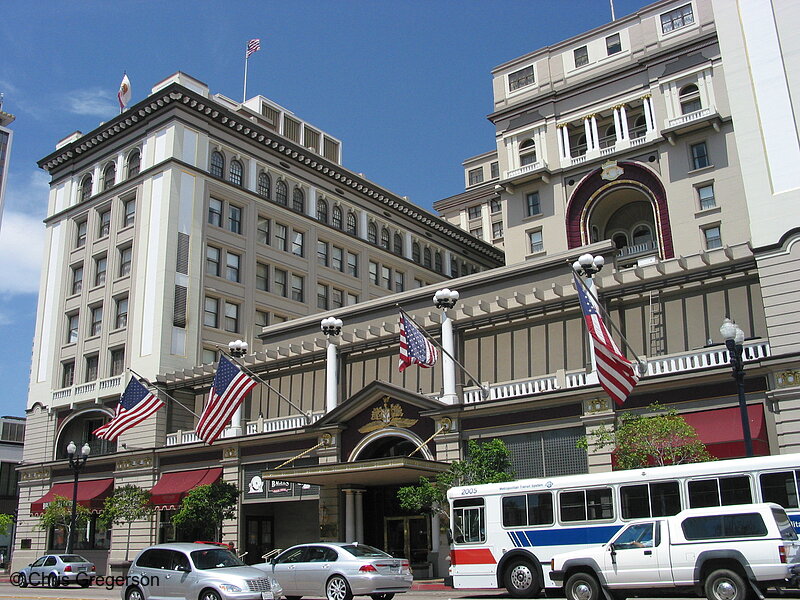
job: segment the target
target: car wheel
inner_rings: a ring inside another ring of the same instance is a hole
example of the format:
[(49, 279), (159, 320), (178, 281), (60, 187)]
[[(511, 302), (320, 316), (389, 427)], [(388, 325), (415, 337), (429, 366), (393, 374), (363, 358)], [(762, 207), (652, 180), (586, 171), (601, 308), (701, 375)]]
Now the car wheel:
[(540, 588), (537, 575), (533, 565), (529, 560), (521, 558), (512, 559), (505, 571), (504, 580), (505, 586), (510, 595), (517, 598), (537, 598), (540, 593)]
[(137, 587), (131, 587), (126, 591), (125, 600), (144, 600), (144, 596), (142, 590)]
[(370, 595), (371, 599), (374, 600), (392, 600), (395, 594), (393, 593), (383, 593), (379, 594), (374, 594)]
[(200, 595), (199, 600), (221, 600), (220, 596), (215, 590), (211, 589), (205, 589)]
[(79, 580), (78, 582), (80, 586), (80, 587), (85, 588), (89, 587), (90, 583), (90, 581), (86, 580)]
[(51, 588), (58, 588), (59, 586), (59, 580), (57, 575), (55, 574), (50, 574), (48, 578), (48, 586)]
[(736, 572), (726, 569), (719, 569), (712, 572), (706, 579), (704, 586), (705, 594), (708, 600), (746, 600), (750, 597), (749, 588), (743, 578)]
[(24, 573), (20, 573), (19, 578), (19, 587), (24, 588), (28, 586), (28, 581), (26, 576)]
[(600, 586), (596, 578), (590, 574), (581, 572), (576, 573), (569, 577), (565, 585), (564, 589), (567, 600), (602, 600)]
[(348, 583), (344, 577), (336, 575), (329, 579), (326, 585), (326, 596), (328, 600), (352, 600), (353, 596)]

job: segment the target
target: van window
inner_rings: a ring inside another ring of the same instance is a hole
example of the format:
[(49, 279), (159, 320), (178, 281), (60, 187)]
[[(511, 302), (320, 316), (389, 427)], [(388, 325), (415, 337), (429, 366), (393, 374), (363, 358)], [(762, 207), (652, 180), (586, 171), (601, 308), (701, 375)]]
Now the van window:
[(729, 477), (688, 481), (689, 508), (692, 508), (745, 504), (753, 502), (749, 476), (736, 476)]
[(762, 517), (759, 513), (742, 513), (729, 515), (713, 515), (687, 518), (680, 524), (687, 540), (699, 540), (721, 538), (756, 537), (761, 537), (767, 535), (767, 529)]
[(679, 486), (677, 480), (657, 483), (621, 486), (620, 491), (621, 508), (622, 518), (627, 519), (676, 515), (681, 509)]
[(455, 543), (462, 543), (481, 542), (485, 541), (485, 513), (484, 500), (481, 498), (472, 498), (468, 499), (458, 499), (453, 501), (453, 532)]
[(774, 502), (786, 508), (798, 508), (797, 477), (797, 471), (787, 471), (785, 472), (767, 473), (761, 474), (759, 478), (762, 498), (763, 502)]
[(798, 538), (796, 531), (791, 521), (785, 511), (781, 509), (773, 508), (772, 512), (780, 532), (782, 540), (797, 540)]

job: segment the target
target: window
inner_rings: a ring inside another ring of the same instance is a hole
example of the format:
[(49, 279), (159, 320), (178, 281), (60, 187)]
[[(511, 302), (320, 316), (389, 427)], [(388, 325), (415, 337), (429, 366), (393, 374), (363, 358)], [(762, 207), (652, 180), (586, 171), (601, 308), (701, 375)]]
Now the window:
[(131, 270), (132, 254), (132, 250), (131, 246), (127, 246), (123, 248), (120, 248), (119, 252), (120, 260), (119, 276), (122, 277), (129, 275)]
[(347, 273), (354, 277), (358, 277), (359, 270), (358, 267), (358, 255), (354, 253), (347, 252)]
[(552, 492), (540, 493), (502, 497), (502, 518), (504, 527), (514, 527), (540, 525), (549, 525), (554, 523), (553, 501)]
[(434, 270), (438, 273), (442, 273), (443, 269), (443, 263), (442, 256), (441, 252), (436, 251), (434, 258)]
[(328, 310), (329, 306), (329, 290), (327, 285), (321, 284), (317, 284), (317, 308), (323, 310)]
[(352, 211), (348, 211), (347, 218), (347, 233), (353, 235), (357, 235), (357, 223), (355, 214)]
[(543, 241), (542, 230), (536, 230), (528, 233), (530, 249), (530, 252), (533, 253), (541, 252), (544, 250)]
[(357, 294), (355, 294), (348, 292), (347, 295), (347, 306), (351, 306), (358, 303), (359, 299)]
[(395, 233), (393, 236), (393, 252), (397, 255), (403, 256), (403, 240), (401, 234)]
[(92, 187), (93, 183), (91, 175), (86, 175), (82, 180), (80, 186), (80, 197), (81, 201), (87, 201), (91, 197), (92, 193)]
[(541, 209), (539, 193), (540, 192), (537, 191), (526, 194), (526, 212), (527, 216), (533, 216), (541, 214)]
[(415, 241), (412, 244), (412, 258), (413, 262), (419, 264), (421, 259), (421, 249), (419, 243)]
[(493, 223), (492, 224), (492, 234), (494, 239), (497, 239), (503, 237), (503, 221), (498, 221)]
[(210, 165), (210, 174), (215, 177), (222, 178), (224, 173), (224, 158), (222, 154), (218, 151), (214, 151), (211, 156)]
[(275, 234), (274, 238), (275, 242), (275, 247), (283, 251), (287, 251), (288, 247), (287, 243), (288, 239), (288, 230), (287, 226), (282, 224), (276, 223), (275, 226)]
[(141, 161), (141, 155), (139, 150), (134, 150), (129, 154), (127, 162), (127, 178), (129, 179), (138, 175), (140, 171)]
[(679, 99), (681, 110), (681, 114), (685, 115), (691, 113), (701, 110), (702, 106), (698, 87), (694, 84), (689, 84), (680, 89), (679, 94)]
[(257, 328), (263, 328), (269, 325), (269, 313), (265, 311), (257, 310), (255, 312), (255, 324)]
[(368, 241), (373, 244), (377, 245), (377, 225), (373, 222), (368, 223)]
[(287, 272), (283, 270), (279, 269), (274, 269), (274, 284), (273, 293), (285, 297), (287, 296)]
[(385, 249), (388, 250), (390, 246), (390, 237), (388, 229), (384, 226), (381, 230), (381, 235), (380, 246)]
[(95, 274), (94, 285), (97, 286), (102, 285), (106, 282), (107, 263), (107, 259), (106, 255), (102, 255), (95, 258)]
[(458, 277), (459, 272), (458, 265), (458, 259), (451, 257), (450, 264), (450, 278), (454, 278)]
[(264, 244), (269, 244), (270, 230), (270, 222), (268, 218), (259, 215), (257, 223), (257, 242)]
[(455, 499), (453, 502), (453, 530), (454, 540), (456, 544), (470, 543), (479, 543), (485, 541), (485, 517), (484, 500), (481, 498), (470, 498), (466, 499)]
[(499, 199), (491, 199), (490, 202), (490, 211), (493, 215), (502, 211), (502, 204)]
[(241, 186), (243, 179), (243, 166), (241, 162), (235, 159), (231, 161), (229, 169), (229, 182), (237, 186)]
[(423, 266), (429, 269), (432, 267), (432, 253), (430, 247), (425, 247), (423, 251)]
[(72, 275), (71, 294), (77, 294), (82, 291), (83, 273), (83, 267), (81, 263), (81, 265), (72, 266)]
[(62, 363), (62, 382), (61, 386), (64, 388), (72, 386), (74, 382), (75, 366), (74, 360), (70, 361)]
[(588, 51), (587, 46), (583, 46), (574, 50), (574, 63), (576, 68), (583, 66), (588, 64)]
[(759, 476), (762, 498), (763, 502), (775, 502), (787, 509), (800, 507), (798, 500), (798, 491), (797, 478), (800, 472), (794, 471), (786, 471), (782, 472), (762, 474)]
[(686, 4), (686, 5), (662, 14), (661, 19), (662, 32), (667, 33), (694, 23), (693, 13), (691, 4)]
[(110, 161), (103, 171), (103, 190), (107, 190), (112, 187), (115, 183), (116, 175), (116, 164)]
[(565, 522), (576, 521), (588, 521), (610, 519), (614, 517), (611, 488), (597, 488), (592, 489), (564, 492), (560, 494), (560, 519)]
[(208, 224), (220, 227), (221, 226), (222, 212), (222, 202), (214, 198), (209, 198), (208, 219)]
[(678, 481), (668, 481), (664, 482), (621, 486), (620, 490), (621, 512), (622, 518), (627, 519), (657, 517), (674, 515), (682, 510)]
[(483, 239), (483, 227), (480, 227), (476, 228), (470, 229), (470, 234), (478, 239)]
[(614, 54), (619, 53), (622, 49), (621, 44), (620, 37), (619, 33), (606, 37), (606, 43), (607, 55), (610, 56)]
[(467, 210), (469, 219), (476, 219), (481, 217), (481, 205), (470, 206)]
[(292, 208), (296, 211), (301, 213), (305, 213), (305, 203), (303, 191), (299, 188), (295, 188), (293, 191)]
[(697, 191), (700, 210), (707, 210), (716, 206), (714, 192), (714, 188), (713, 184), (708, 184), (697, 187)]
[(481, 168), (477, 168), (468, 171), (468, 177), (469, 185), (475, 185), (484, 182), (483, 169)]
[(317, 220), (323, 223), (327, 224), (328, 220), (328, 204), (326, 200), (322, 199), (317, 199)]
[(292, 274), (291, 279), (291, 299), (300, 302), (304, 302), (304, 278), (298, 275)]
[(381, 265), (381, 286), (387, 289), (391, 289), (391, 270), (389, 267)]
[(514, 91), (523, 87), (530, 85), (534, 83), (534, 73), (532, 65), (514, 72), (513, 72), (508, 75), (508, 79), (509, 91)]
[(269, 273), (269, 268), (267, 264), (262, 263), (258, 262), (256, 265), (256, 289), (263, 291), (268, 291)]
[(344, 306), (344, 291), (334, 288), (332, 288), (331, 301), (331, 308), (335, 309), (336, 308), (340, 308)]
[(262, 171), (259, 175), (257, 183), (257, 192), (261, 197), (269, 199), (270, 195), (271, 187), (271, 180), (268, 174)]
[(238, 254), (228, 251), (226, 254), (226, 279), (233, 282), (240, 282), (240, 268), (241, 258)]
[(304, 257), (304, 233), (295, 231), (294, 230), (292, 240), (292, 253), (297, 256)]
[(124, 202), (124, 215), (123, 226), (126, 227), (131, 226), (135, 223), (136, 203), (136, 199), (129, 199)]
[(73, 343), (77, 342), (78, 338), (79, 328), (79, 317), (78, 313), (73, 313), (75, 314), (67, 315), (68, 324), (67, 329), (68, 327), (67, 343)]
[(232, 233), (241, 234), (241, 224), (242, 214), (241, 208), (233, 205), (228, 205), (228, 228)]
[(369, 261), (369, 278), (370, 282), (378, 286), (380, 281), (379, 279), (378, 268), (378, 264), (373, 261)]
[(98, 377), (98, 355), (85, 356), (85, 382), (95, 381)]
[(217, 351), (213, 349), (204, 348), (202, 351), (202, 364), (214, 364), (217, 360)]
[(707, 147), (705, 142), (699, 142), (690, 146), (692, 164), (692, 168), (695, 170), (707, 167), (711, 164), (708, 156)]
[(125, 355), (124, 348), (120, 348), (118, 349), (114, 349), (110, 351), (110, 361), (109, 376), (113, 377), (124, 374), (124, 356)]
[(91, 307), (91, 319), (89, 331), (90, 336), (96, 336), (101, 334), (102, 328), (102, 321), (103, 309), (102, 305)]
[(711, 249), (720, 248), (722, 245), (720, 225), (708, 227), (703, 229), (703, 233), (705, 242), (706, 249)]
[(333, 245), (332, 252), (331, 265), (333, 269), (342, 272), (344, 271), (344, 267), (343, 263), (344, 259), (344, 249), (334, 246)]
[(739, 514), (718, 515), (691, 517), (684, 520), (680, 525), (687, 541), (721, 538), (762, 537), (767, 535), (767, 529), (762, 516), (758, 513), (737, 513)]
[(329, 266), (329, 257), (328, 242), (322, 241), (320, 239), (317, 243), (317, 261), (319, 265), (324, 266)]
[(537, 159), (537, 154), (535, 141), (532, 139), (528, 139), (520, 144), (520, 149), (519, 153), (520, 157), (520, 166), (524, 166), (536, 163)]
[(490, 177), (493, 179), (499, 178), (499, 164), (497, 161), (490, 163)]
[(236, 333), (239, 331), (239, 305), (232, 303), (226, 302), (225, 307), (224, 329), (229, 332)]
[(215, 298), (206, 297), (204, 303), (204, 325), (210, 327), (217, 328), (219, 324), (219, 300)]
[(87, 221), (83, 220), (85, 221), (78, 222), (76, 226), (76, 238), (75, 247), (80, 248), (84, 246), (86, 242), (87, 232)]
[(725, 477), (689, 481), (687, 485), (689, 506), (691, 508), (721, 506), (753, 503), (750, 482), (750, 478), (746, 475), (741, 476)]
[(341, 230), (343, 226), (343, 216), (341, 207), (334, 205), (332, 215), (332, 224), (334, 228)]
[(404, 291), (405, 287), (405, 280), (404, 273), (395, 270), (394, 285), (394, 291), (399, 292)]
[(125, 297), (121, 297), (116, 300), (115, 323), (115, 329), (121, 329), (127, 326), (128, 310), (128, 298), (126, 295)]
[(286, 184), (283, 180), (279, 180), (276, 185), (276, 196), (275, 198), (276, 202), (284, 206), (288, 206), (288, 188)]

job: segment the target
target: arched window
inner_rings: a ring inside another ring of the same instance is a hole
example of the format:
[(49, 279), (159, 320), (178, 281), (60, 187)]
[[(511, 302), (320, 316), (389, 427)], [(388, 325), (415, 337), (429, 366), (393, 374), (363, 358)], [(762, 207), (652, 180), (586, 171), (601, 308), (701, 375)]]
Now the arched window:
[(230, 162), (229, 177), (229, 181), (234, 185), (241, 186), (243, 179), (243, 166), (241, 162), (235, 159)]
[(442, 273), (443, 269), (443, 265), (442, 256), (441, 252), (436, 251), (435, 256), (435, 264), (434, 268), (437, 273)]
[(86, 201), (91, 197), (92, 193), (92, 185), (93, 183), (92, 176), (87, 174), (82, 180), (80, 187), (81, 201)]
[(103, 172), (103, 189), (106, 190), (110, 188), (115, 184), (116, 174), (116, 163), (110, 162), (105, 168)]
[(301, 213), (305, 213), (305, 204), (304, 195), (303, 191), (299, 188), (295, 188), (293, 191), (292, 209), (296, 211)]
[(218, 151), (214, 151), (211, 156), (210, 167), (210, 172), (213, 177), (223, 178), (224, 172), (224, 158), (222, 154)]
[(419, 264), (421, 259), (421, 250), (420, 246), (418, 242), (413, 242), (412, 247), (412, 258), (413, 262)]
[(699, 110), (702, 108), (699, 90), (696, 84), (689, 84), (680, 89), (679, 94), (679, 100), (681, 108), (681, 113), (685, 115)]
[(377, 228), (376, 224), (373, 222), (368, 223), (368, 231), (367, 233), (368, 241), (373, 244), (377, 244), (378, 239)]
[(319, 198), (317, 201), (317, 220), (323, 223), (328, 223), (328, 204), (325, 199)]
[(535, 163), (537, 160), (537, 155), (535, 141), (532, 139), (526, 139), (520, 146), (520, 165), (523, 166)]
[(140, 171), (141, 155), (138, 149), (131, 152), (128, 157), (127, 164), (127, 178), (129, 179), (138, 175)]
[(587, 142), (585, 134), (581, 134), (577, 139), (577, 143), (575, 149), (576, 156), (581, 156), (586, 154), (587, 150)]
[(334, 206), (332, 214), (332, 223), (333, 227), (341, 230), (343, 225), (343, 219), (342, 210), (340, 206)]
[(461, 266), (461, 275), (464, 276), (465, 276), (469, 273), (469, 269), (467, 264), (466, 263), (462, 263)]
[(393, 252), (398, 255), (403, 255), (403, 241), (402, 236), (398, 233), (393, 234)]
[(628, 246), (628, 242), (627, 235), (623, 232), (618, 232), (612, 236), (612, 240), (618, 250)]
[(286, 207), (288, 203), (288, 189), (286, 184), (283, 180), (279, 180), (276, 184), (276, 202)]
[(632, 235), (632, 244), (635, 245), (641, 244), (649, 242), (653, 240), (653, 234), (651, 229), (646, 225), (639, 225), (634, 228)]
[(600, 140), (600, 147), (603, 148), (614, 146), (616, 142), (616, 129), (613, 123), (606, 127), (603, 134)]
[(633, 127), (630, 132), (631, 138), (634, 139), (641, 137), (645, 135), (647, 130), (646, 119), (644, 115), (640, 115), (635, 119)]
[(450, 265), (450, 278), (457, 278), (459, 274), (459, 263), (457, 258), (451, 258)]
[(388, 230), (386, 227), (382, 227), (381, 233), (380, 246), (388, 251), (390, 247), (390, 235)]
[(432, 253), (430, 248), (425, 247), (423, 251), (423, 266), (429, 269), (432, 267)]
[(271, 180), (268, 174), (262, 171), (259, 175), (258, 180), (258, 194), (263, 197), (269, 199), (271, 191)]
[(347, 232), (352, 235), (357, 235), (357, 224), (356, 217), (353, 211), (348, 211), (347, 220)]

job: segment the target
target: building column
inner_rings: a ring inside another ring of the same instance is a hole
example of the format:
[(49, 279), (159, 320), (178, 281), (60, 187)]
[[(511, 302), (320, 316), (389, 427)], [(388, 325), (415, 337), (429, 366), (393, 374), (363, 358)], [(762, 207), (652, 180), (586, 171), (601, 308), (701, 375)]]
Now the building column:
[(363, 210), (358, 211), (359, 227), (358, 236), (362, 239), (366, 240), (368, 236), (367, 229), (368, 231), (368, 219), (367, 212)]
[(559, 156), (562, 160), (566, 158), (564, 145), (563, 134), (563, 130), (566, 126), (558, 125), (556, 129), (557, 133), (557, 137)]
[(360, 489), (354, 490), (355, 498), (355, 540), (359, 543), (364, 543), (364, 533), (363, 510), (363, 499), (365, 490)]
[(590, 117), (585, 117), (583, 123), (584, 121), (584, 126), (586, 142), (586, 153), (593, 149), (591, 124)]
[(622, 134), (624, 140), (630, 140), (629, 127), (627, 116), (626, 108), (625, 104), (620, 104), (620, 119), (622, 130)]
[(412, 236), (410, 232), (406, 232), (404, 235), (404, 252), (405, 258), (413, 262), (412, 255), (412, 251), (413, 241)]
[(307, 207), (306, 211), (308, 216), (312, 219), (316, 220), (317, 206), (317, 191), (315, 187), (309, 185)]
[(355, 523), (355, 511), (354, 494), (355, 490), (351, 489), (344, 489), (345, 499), (345, 542), (349, 543), (355, 541), (356, 530)]
[(459, 401), (456, 392), (456, 380), (455, 363), (451, 357), (454, 356), (454, 344), (453, 321), (449, 316), (446, 307), (441, 310), (441, 324), (442, 346), (445, 351), (442, 357), (443, 381), (443, 394), (441, 401), (447, 404), (455, 404)]
[(651, 110), (651, 106), (652, 98), (650, 95), (647, 95), (642, 98), (647, 132), (648, 134), (654, 130), (654, 126), (653, 117)]
[(564, 124), (562, 128), (563, 142), (564, 154), (564, 158), (571, 158), (571, 151), (569, 139), (569, 128), (568, 124)]
[(591, 124), (592, 138), (592, 149), (596, 151), (599, 147), (599, 136), (596, 115), (592, 114), (590, 120)]
[(615, 131), (615, 139), (616, 143), (621, 142), (624, 138), (623, 132), (621, 124), (620, 113), (620, 106), (613, 107), (613, 116)]

